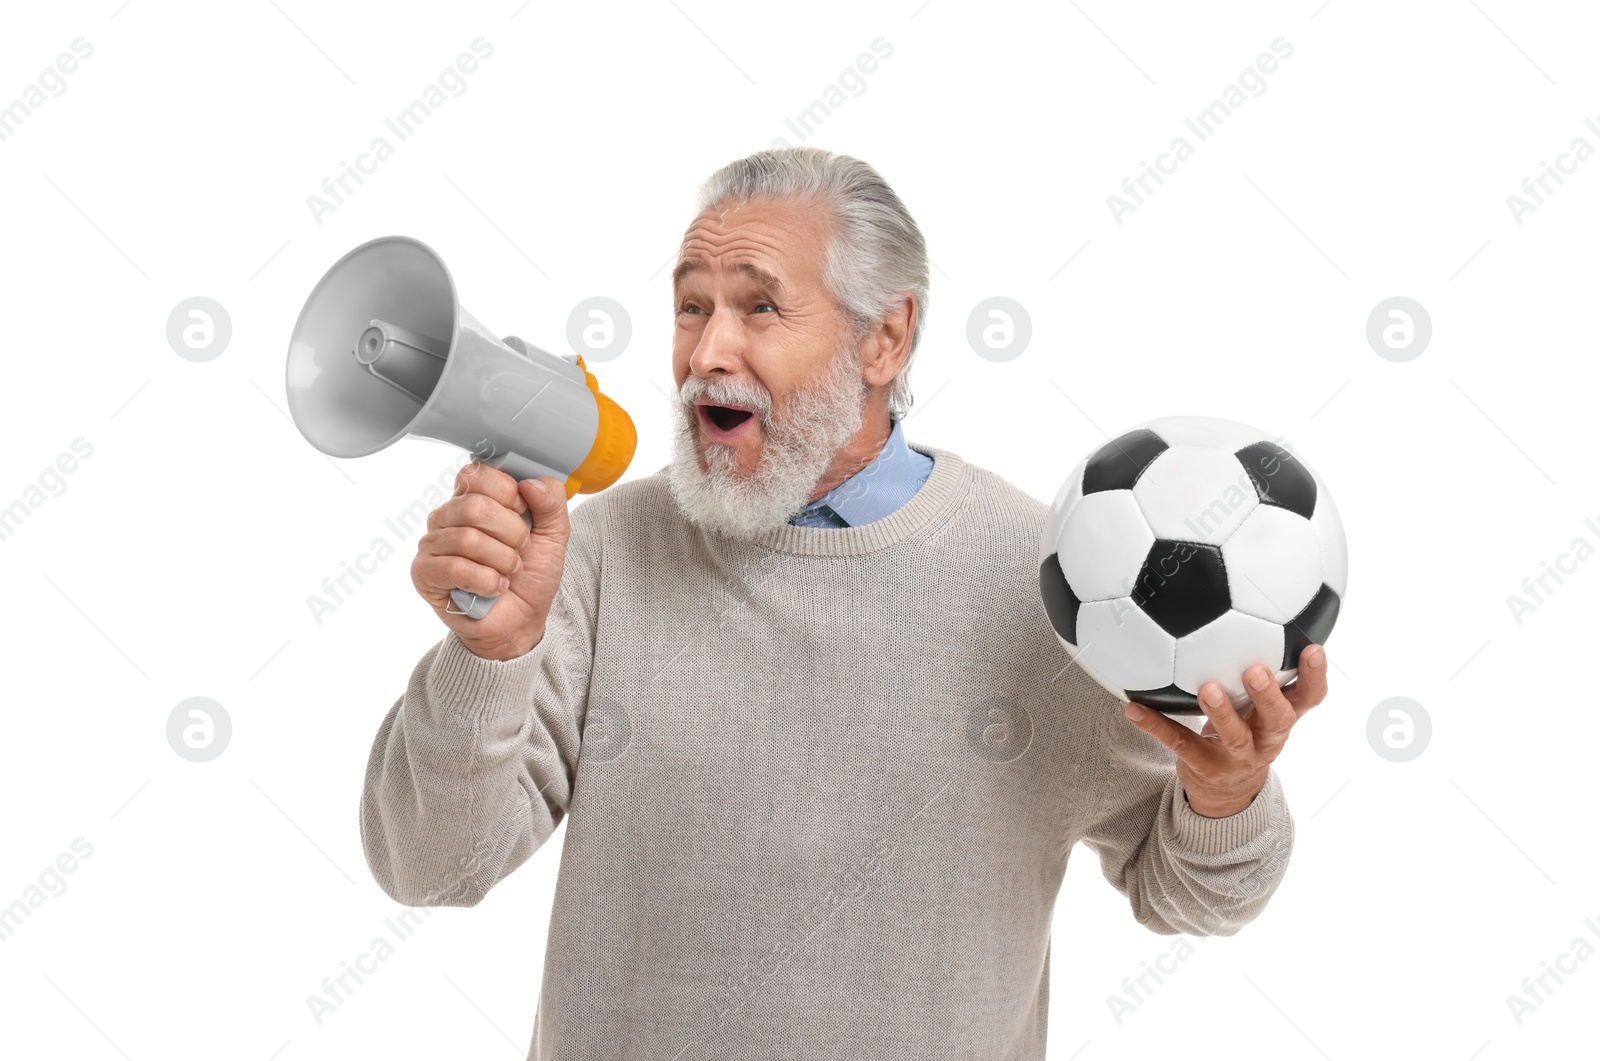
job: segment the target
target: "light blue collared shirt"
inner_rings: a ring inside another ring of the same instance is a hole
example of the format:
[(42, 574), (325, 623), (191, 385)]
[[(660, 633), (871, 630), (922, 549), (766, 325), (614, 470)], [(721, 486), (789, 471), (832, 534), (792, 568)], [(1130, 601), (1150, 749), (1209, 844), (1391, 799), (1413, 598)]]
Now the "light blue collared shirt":
[(873, 461), (844, 482), (805, 507), (788, 522), (796, 526), (839, 528), (865, 524), (890, 515), (911, 498), (928, 478), (933, 466), (933, 458), (912, 449), (906, 444), (900, 420), (893, 420), (891, 432), (881, 451)]

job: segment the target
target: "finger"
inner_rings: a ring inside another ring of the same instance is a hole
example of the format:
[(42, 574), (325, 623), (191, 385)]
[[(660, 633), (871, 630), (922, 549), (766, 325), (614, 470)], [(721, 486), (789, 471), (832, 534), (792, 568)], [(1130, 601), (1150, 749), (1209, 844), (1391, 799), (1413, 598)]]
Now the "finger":
[(1256, 709), (1254, 718), (1250, 721), (1255, 733), (1257, 747), (1269, 747), (1283, 740), (1297, 718), (1294, 709), (1273, 679), (1273, 674), (1267, 667), (1259, 664), (1248, 669), (1243, 675), (1244, 685)]
[(1327, 690), (1327, 660), (1325, 651), (1319, 644), (1309, 644), (1300, 652), (1297, 676), (1293, 684), (1285, 690), (1285, 695), (1295, 712), (1297, 719), (1325, 698)]
[(1205, 682), (1200, 691), (1199, 699), (1200, 705), (1220, 739), (1219, 743), (1234, 753), (1247, 754), (1254, 745), (1254, 733), (1249, 723), (1242, 718), (1218, 682)]
[(462, 467), (457, 474), (453, 496), (462, 496), (469, 493), (482, 493), (515, 512), (526, 511), (526, 503), (517, 488), (517, 479), (502, 470), (480, 462), (473, 462)]
[(461, 556), (497, 570), (501, 575), (512, 576), (521, 565), (521, 557), (518, 550), (489, 535), (476, 527), (464, 526), (452, 526), (429, 532), (419, 540), (419, 551), (438, 556)]
[(529, 526), (524, 517), (483, 493), (469, 491), (445, 502), (431, 512), (426, 522), (429, 532), (454, 527), (472, 527), (492, 536), (513, 549), (520, 549), (528, 537)]
[(1133, 725), (1150, 735), (1172, 751), (1180, 758), (1195, 764), (1203, 763), (1209, 753), (1204, 746), (1209, 743), (1196, 736), (1192, 730), (1168, 718), (1161, 713), (1129, 701), (1125, 706), (1125, 715)]
[(509, 580), (493, 568), (459, 556), (442, 556), (419, 553), (413, 565), (413, 576), (416, 582), (427, 590), (432, 601), (440, 608), (451, 590), (458, 589), (483, 597), (498, 597), (509, 585)]

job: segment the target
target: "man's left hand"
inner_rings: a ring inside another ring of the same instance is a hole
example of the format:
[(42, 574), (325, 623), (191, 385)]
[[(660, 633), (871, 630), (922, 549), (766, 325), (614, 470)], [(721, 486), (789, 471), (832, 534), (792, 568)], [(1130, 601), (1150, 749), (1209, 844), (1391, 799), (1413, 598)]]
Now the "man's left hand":
[(1244, 684), (1252, 703), (1238, 712), (1218, 682), (1206, 682), (1199, 691), (1199, 702), (1208, 719), (1199, 734), (1160, 713), (1129, 702), (1124, 710), (1133, 725), (1156, 738), (1176, 754), (1179, 779), (1191, 809), (1205, 817), (1216, 818), (1234, 815), (1250, 805), (1266, 783), (1268, 768), (1280, 752), (1294, 723), (1325, 698), (1327, 687), (1327, 661), (1321, 645), (1307, 645), (1300, 655), (1297, 677), (1286, 689), (1279, 689), (1270, 670), (1260, 664), (1244, 672)]

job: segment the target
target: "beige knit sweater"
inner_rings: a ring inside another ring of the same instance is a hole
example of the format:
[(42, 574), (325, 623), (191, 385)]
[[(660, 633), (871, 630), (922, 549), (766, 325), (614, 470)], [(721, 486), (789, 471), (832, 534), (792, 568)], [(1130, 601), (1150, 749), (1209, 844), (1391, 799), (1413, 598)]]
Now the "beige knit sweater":
[(1047, 505), (954, 453), (911, 442), (936, 462), (926, 484), (892, 515), (851, 528), (781, 526), (753, 545), (705, 533), (683, 519), (667, 491), (664, 469), (576, 503), (562, 584), (540, 645), (507, 663), (474, 657), (451, 632), (425, 653), (379, 728), (368, 765), (359, 818), (369, 869), (388, 896), (407, 905), (472, 906), (566, 824), (530, 1057), (550, 1061), (885, 1059), (1035, 1061), (1044, 1057), (1052, 913), (1070, 852), (1083, 841), (1140, 922), (1159, 934), (1232, 935), (1261, 911), (1285, 873), (1294, 827), (1275, 772), (1250, 807), (1229, 818), (1205, 819), (1186, 806), (1169, 751), (1124, 719), (1120, 702), (1067, 662), (1038, 598), (1036, 559)]

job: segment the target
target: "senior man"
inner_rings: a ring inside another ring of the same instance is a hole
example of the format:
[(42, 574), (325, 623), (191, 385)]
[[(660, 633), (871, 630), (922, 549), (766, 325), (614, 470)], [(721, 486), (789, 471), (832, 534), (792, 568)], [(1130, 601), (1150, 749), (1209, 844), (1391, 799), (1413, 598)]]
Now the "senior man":
[[(1201, 731), (1121, 703), (1067, 662), (1039, 601), (1036, 558), (1047, 505), (953, 452), (905, 438), (909, 367), (926, 319), (928, 270), (923, 238), (901, 200), (868, 164), (803, 146), (755, 153), (709, 178), (672, 274), (678, 392), (671, 463), (568, 508), (558, 479), (516, 481), (486, 464), (468, 465), (420, 541), (412, 578), (450, 632), (424, 655), (375, 737), (361, 804), (361, 834), (370, 869), (388, 896), (407, 904), (474, 906), (567, 821), (529, 1057), (547, 1059), (1043, 1059), (1053, 911), (1070, 851), (1082, 840), (1143, 925), (1160, 934), (1233, 935), (1263, 909), (1286, 870), (1294, 829), (1272, 762), (1294, 721), (1325, 695), (1325, 659), (1312, 645), (1287, 692), (1268, 682), (1242, 717), (1223, 699)], [(500, 597), (485, 620), (468, 620), (447, 606), (452, 587)]]

